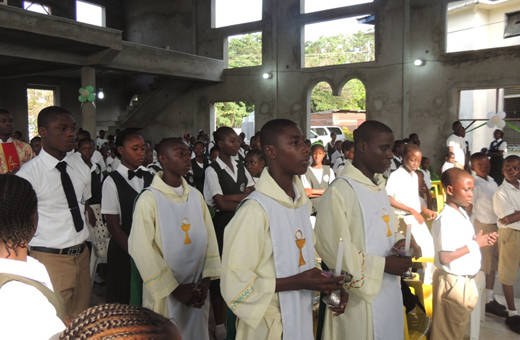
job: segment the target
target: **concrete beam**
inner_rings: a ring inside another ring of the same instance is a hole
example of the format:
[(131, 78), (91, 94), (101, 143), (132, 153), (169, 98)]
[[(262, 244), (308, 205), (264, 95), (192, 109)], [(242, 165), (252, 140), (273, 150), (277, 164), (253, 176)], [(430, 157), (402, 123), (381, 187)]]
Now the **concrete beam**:
[(128, 42), (123, 42), (123, 50), (114, 59), (111, 63), (103, 66), (107, 68), (130, 71), (141, 73), (166, 76), (196, 80), (215, 82), (220, 82), (224, 66), (224, 61), (220, 60), (157, 48)]

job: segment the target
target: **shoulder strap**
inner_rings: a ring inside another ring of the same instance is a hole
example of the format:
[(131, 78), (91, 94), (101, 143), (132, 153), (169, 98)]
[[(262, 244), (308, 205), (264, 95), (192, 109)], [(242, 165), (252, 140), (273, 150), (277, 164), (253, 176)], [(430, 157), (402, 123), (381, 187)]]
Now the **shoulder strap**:
[(43, 284), (39, 282), (25, 277), (12, 274), (0, 273), (0, 288), (5, 284), (12, 281), (18, 281), (33, 287), (39, 290), (48, 300), (56, 309), (56, 314), (61, 321), (65, 324), (66, 315), (64, 303), (60, 294), (51, 290)]

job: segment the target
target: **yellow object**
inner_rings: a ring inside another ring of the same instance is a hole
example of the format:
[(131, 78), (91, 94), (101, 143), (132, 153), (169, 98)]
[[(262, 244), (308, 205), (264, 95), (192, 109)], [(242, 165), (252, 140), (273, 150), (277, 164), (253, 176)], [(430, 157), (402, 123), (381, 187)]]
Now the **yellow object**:
[[(420, 302), (422, 303), (425, 308), (427, 316), (432, 317), (432, 285), (424, 284), (417, 276), (412, 279), (405, 279), (405, 281), (408, 285), (414, 292), (414, 294), (418, 297)], [(417, 259), (413, 258), (412, 261), (422, 263), (426, 262), (433, 263), (435, 259), (432, 257), (422, 257)]]
[(181, 225), (181, 229), (185, 232), (185, 240), (184, 244), (189, 244), (191, 243), (191, 239), (189, 237), (188, 232), (190, 229), (191, 225), (189, 224), (189, 220), (186, 218), (184, 218), (182, 222), (184, 223)]
[(383, 209), (383, 213), (384, 215), (382, 216), (385, 223), (386, 223), (387, 227), (387, 237), (389, 237), (393, 235), (393, 233), (392, 233), (389, 225), (390, 219), (390, 215), (389, 217), (388, 213), (384, 207)]
[[(307, 264), (306, 263), (303, 257), (302, 253), (302, 249), (305, 245), (306, 241), (307, 240), (303, 238), (303, 235), (301, 230), (298, 230), (295, 235), (296, 241), (295, 239), (296, 244), (300, 251), (299, 267), (300, 266)], [(300, 236), (298, 239), (298, 235)]]
[(437, 212), (440, 213), (443, 209), (444, 208), (445, 194), (444, 189), (440, 181), (432, 181), (432, 188), (434, 191), (432, 198), (435, 198), (437, 203)]

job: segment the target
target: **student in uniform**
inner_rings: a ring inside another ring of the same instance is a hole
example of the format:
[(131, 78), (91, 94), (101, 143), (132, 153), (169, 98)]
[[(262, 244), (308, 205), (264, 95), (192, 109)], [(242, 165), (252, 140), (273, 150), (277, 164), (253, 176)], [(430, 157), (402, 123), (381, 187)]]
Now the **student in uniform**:
[(334, 319), (329, 311), (325, 316), (322, 339), (403, 340), (404, 334), (403, 303), (399, 277), (413, 264), (410, 258), (402, 258), (395, 256), (392, 248), (403, 246), (402, 236), (396, 232), (397, 222), (393, 217), (389, 198), (385, 188), (386, 181), (382, 175), (388, 168), (393, 157), (391, 150), (394, 140), (392, 129), (380, 122), (368, 120), (354, 131), (355, 155), (352, 163), (347, 162), (341, 176), (331, 184), (323, 196), (318, 212), (315, 230), (316, 240), (316, 250), (327, 266), (332, 267), (336, 262), (339, 238), (342, 238), (345, 246), (342, 269), (354, 276), (350, 282), (344, 285), (350, 295), (348, 304), (344, 314)]
[(502, 169), (504, 158), (507, 154), (507, 143), (503, 139), (503, 131), (499, 129), (496, 129), (493, 134), (494, 139), (491, 143), (486, 155), (490, 157), (490, 176), (495, 179), (495, 180), (498, 185), (502, 184), (504, 177)]
[(112, 236), (109, 246), (108, 253), (107, 276), (107, 302), (130, 303), (131, 264), (128, 252), (128, 238), (131, 229), (133, 208), (135, 199), (144, 187), (148, 187), (154, 177), (142, 165), (144, 160), (145, 144), (143, 139), (139, 133), (130, 129), (126, 129), (119, 134), (116, 142), (117, 150), (121, 157), (121, 162), (116, 170), (112, 171), (103, 183), (102, 192), (101, 212), (105, 217), (108, 229)]
[(338, 158), (338, 160), (334, 165), (333, 170), (335, 174), (336, 177), (339, 177), (344, 167), (346, 162), (352, 162), (354, 155), (355, 150), (354, 146), (354, 142), (350, 141), (344, 141), (342, 144), (342, 149), (343, 155), (340, 162)]
[(145, 142), (145, 147), (146, 147), (145, 151), (145, 155), (143, 163), (143, 167), (146, 167), (151, 174), (154, 175), (158, 173), (158, 172), (162, 170), (160, 164), (155, 163), (154, 160), (153, 150), (150, 143), (149, 142)]
[(329, 165), (323, 165), (323, 159), (326, 153), (323, 144), (317, 142), (310, 146), (313, 161), (312, 165), (308, 168), (306, 173), (301, 178), (306, 194), (311, 200), (313, 214), (316, 213), (322, 195), (335, 178), (334, 173)]
[(244, 164), (248, 171), (252, 177), (255, 183), (258, 181), (261, 174), (265, 166), (265, 160), (263, 152), (259, 149), (254, 149), (247, 153)]
[(42, 109), (38, 116), (38, 132), (42, 139), (43, 148), (38, 156), (21, 168), (17, 175), (26, 179), (32, 184), (38, 199), (38, 212), (39, 216), (37, 232), (30, 243), (31, 249), (31, 256), (45, 265), (55, 290), (60, 293), (64, 301), (67, 313), (73, 318), (88, 308), (91, 288), (89, 259), (90, 255), (85, 243), (89, 233), (84, 216), (91, 194), (91, 176), (88, 167), (77, 157), (68, 153), (75, 147), (75, 120), (69, 112), (61, 107), (52, 106)]
[(143, 298), (143, 305), (168, 318), (179, 328), (184, 339), (209, 340), (208, 318), (209, 308), (209, 299), (207, 294), (211, 279), (220, 278), (220, 258), (211, 216), (201, 193), (189, 186), (183, 177), (191, 167), (190, 151), (186, 143), (176, 137), (161, 140), (158, 151), (158, 157), (163, 169), (155, 176), (151, 186), (141, 193), (136, 202), (131, 232), (129, 238), (129, 251), (144, 281)]
[(430, 340), (462, 340), (470, 319), (470, 314), (476, 305), (478, 298), (478, 291), (474, 278), (481, 266), (481, 255), (480, 248), (494, 244), (498, 236), (496, 232), (485, 234), (481, 231), (476, 235), (472, 224), (464, 209), (472, 202), (473, 194), (473, 179), (470, 174), (461, 169), (453, 168), (444, 172), (441, 176), (441, 182), (446, 191), (446, 203), (443, 210), (433, 223), (432, 231), (435, 247), (435, 255), (434, 259), (437, 269), (433, 276), (433, 317)]
[(194, 185), (202, 194), (204, 187), (205, 169), (209, 166), (209, 162), (205, 154), (205, 143), (201, 140), (197, 140), (194, 144), (193, 149), (194, 154), (195, 152), (195, 157), (191, 161), (191, 170), (193, 174), (194, 181)]
[(339, 283), (343, 276), (328, 278), (314, 265), (315, 261), (313, 234), (309, 218), (310, 204), (298, 176), (305, 172), (309, 164), (309, 149), (304, 143), (304, 137), (301, 130), (294, 122), (284, 119), (277, 119), (266, 123), (261, 130), (261, 141), (268, 165), (264, 170), (257, 185), (257, 190), (239, 207), (235, 216), (225, 231), (222, 272), (222, 289), (223, 295), (231, 311), (238, 317), (236, 340), (247, 339), (264, 340), (271, 339), (314, 339), (312, 324), (312, 310), (313, 290), (326, 291), (339, 289), (343, 291), (341, 305), (334, 312), (341, 315), (346, 305), (347, 296)]
[[(205, 173), (204, 192), (204, 198), (209, 207), (213, 207), (216, 211), (213, 221), (220, 253), (222, 253), (223, 237), (225, 228), (234, 215), (236, 209), (241, 201), (249, 195), (254, 189), (254, 183), (250, 175), (241, 162), (238, 162), (233, 159), (237, 154), (240, 146), (238, 136), (232, 128), (228, 127), (221, 127), (214, 132), (214, 139), (219, 150), (219, 154), (215, 161), (208, 166)], [(213, 308), (215, 313), (216, 331), (217, 340), (221, 340), (225, 336), (224, 315), (224, 304), (220, 291), (220, 281), (216, 280), (211, 282), (211, 296)]]
[(65, 327), (65, 307), (59, 294), (53, 290), (53, 286), (44, 265), (28, 255), (28, 244), (36, 231), (38, 220), (37, 202), (36, 194), (28, 181), (19, 177), (5, 174), (0, 176), (0, 299), (2, 306), (0, 310), (0, 338), (5, 339), (30, 340), (47, 339), (61, 332)]

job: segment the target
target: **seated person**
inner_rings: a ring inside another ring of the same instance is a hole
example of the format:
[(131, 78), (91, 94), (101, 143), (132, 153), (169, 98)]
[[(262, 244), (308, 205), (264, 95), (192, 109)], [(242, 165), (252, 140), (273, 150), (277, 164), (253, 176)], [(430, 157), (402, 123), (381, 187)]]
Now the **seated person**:
[(65, 307), (59, 293), (54, 292), (52, 283), (44, 265), (38, 261), (28, 256), (28, 244), (36, 232), (38, 217), (36, 195), (30, 183), (23, 178), (11, 175), (0, 175), (0, 206), (2, 210), (0, 220), (0, 300), (3, 308), (0, 308), (0, 331), (2, 339), (47, 339), (65, 329)]

